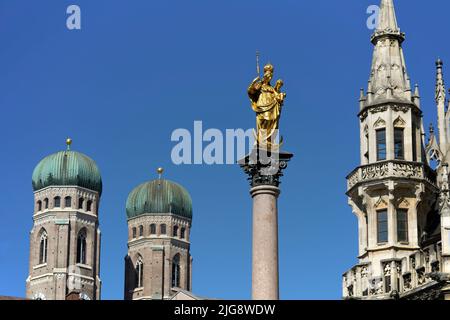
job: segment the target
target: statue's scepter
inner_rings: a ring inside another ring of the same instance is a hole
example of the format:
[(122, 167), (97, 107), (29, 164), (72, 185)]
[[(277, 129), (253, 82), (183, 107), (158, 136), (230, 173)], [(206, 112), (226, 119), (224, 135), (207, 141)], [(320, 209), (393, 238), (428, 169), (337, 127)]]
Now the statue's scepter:
[(260, 77), (260, 71), (259, 56), (259, 51), (256, 51), (256, 61), (257, 75), (259, 79)]

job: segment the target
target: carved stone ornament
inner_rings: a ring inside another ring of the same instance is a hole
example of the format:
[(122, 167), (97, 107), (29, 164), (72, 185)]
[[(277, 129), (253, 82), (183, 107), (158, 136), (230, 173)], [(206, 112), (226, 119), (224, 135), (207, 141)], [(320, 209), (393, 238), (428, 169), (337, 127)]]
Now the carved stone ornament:
[(403, 120), (403, 118), (399, 116), (397, 119), (396, 117), (396, 119), (393, 124), (394, 124), (395, 127), (404, 127), (406, 126), (406, 122), (407, 121)]
[(378, 120), (374, 123), (374, 127), (376, 128), (385, 127), (386, 123), (382, 118), (378, 118)]
[(388, 106), (377, 106), (379, 107), (375, 107), (371, 109), (370, 108), (370, 113), (373, 114), (384, 112), (388, 110)]
[(386, 263), (384, 267), (384, 276), (390, 276), (391, 274), (391, 267), (390, 263)]
[(389, 205), (388, 204), (386, 201), (385, 202), (381, 196), (375, 204), (375, 207), (376, 209), (385, 208)]
[(252, 153), (248, 155), (243, 159), (238, 162), (241, 167), (248, 176), (248, 180), (250, 181), (251, 187), (266, 185), (278, 187), (280, 183), (280, 179), (283, 175), (283, 170), (287, 168), (287, 164), (293, 156), (293, 154), (285, 152), (272, 152), (264, 150), (253, 149)]

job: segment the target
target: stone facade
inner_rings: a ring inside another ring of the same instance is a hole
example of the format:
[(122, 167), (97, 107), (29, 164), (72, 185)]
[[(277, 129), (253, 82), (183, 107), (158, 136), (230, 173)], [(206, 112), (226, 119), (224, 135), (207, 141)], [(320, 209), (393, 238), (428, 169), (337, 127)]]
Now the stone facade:
[(33, 218), (33, 225), (30, 235), (30, 246), (29, 275), (26, 281), (26, 297), (32, 299), (64, 300), (69, 292), (76, 291), (85, 299), (95, 300), (100, 299), (101, 281), (99, 276), (100, 268), (100, 234), (98, 219), (98, 210), (100, 197), (98, 192), (75, 186), (63, 186), (59, 187), (48, 187), (34, 192), (35, 208)]
[(126, 300), (149, 300), (170, 299), (181, 290), (192, 291), (192, 257), (190, 253), (190, 239), (191, 219), (172, 214), (167, 212), (166, 214), (144, 214), (128, 220), (128, 253), (125, 259), (125, 289), (124, 296)]
[[(428, 299), (445, 298), (449, 269), (447, 258), (448, 237), (442, 237), (449, 232), (442, 229), (445, 214), (439, 201), (443, 191), (449, 190), (442, 182), (449, 179), (445, 163), (441, 156), (435, 170), (430, 167), (430, 159), (441, 155), (433, 133), (430, 140), (435, 148), (425, 147), (421, 105), (418, 85), (412, 90), (407, 72), (402, 46), (405, 36), (398, 27), (392, 0), (382, 0), (378, 27), (371, 39), (375, 47), (370, 78), (367, 92), (361, 91), (359, 116), (361, 165), (347, 177), (349, 203), (358, 220), (359, 241), (359, 263), (343, 275), (343, 298), (370, 299)], [(445, 125), (439, 117), (440, 128), (448, 127), (448, 117)], [(440, 71), (438, 67), (438, 88)]]

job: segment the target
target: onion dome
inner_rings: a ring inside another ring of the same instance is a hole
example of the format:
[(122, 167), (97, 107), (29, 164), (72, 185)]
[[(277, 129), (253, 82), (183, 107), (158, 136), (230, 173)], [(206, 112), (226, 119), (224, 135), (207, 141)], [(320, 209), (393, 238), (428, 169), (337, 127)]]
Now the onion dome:
[(102, 189), (102, 179), (98, 168), (95, 162), (87, 156), (81, 153), (70, 150), (71, 140), (67, 138), (67, 150), (50, 155), (41, 160), (34, 170), (32, 180), (33, 190), (37, 191), (50, 186), (77, 186), (96, 191), (101, 195)]
[[(135, 188), (128, 196), (126, 207), (126, 211), (128, 219), (134, 218), (143, 215), (166, 215), (175, 214), (192, 220), (192, 201), (190, 196), (186, 189), (177, 183), (160, 178), (155, 180), (144, 183)], [(161, 175), (163, 169), (158, 169), (158, 173)]]

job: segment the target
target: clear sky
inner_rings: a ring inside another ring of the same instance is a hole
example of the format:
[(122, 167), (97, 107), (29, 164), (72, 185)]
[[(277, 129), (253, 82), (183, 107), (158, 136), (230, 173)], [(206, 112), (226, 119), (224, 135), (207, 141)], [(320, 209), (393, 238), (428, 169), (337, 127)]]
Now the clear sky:
[[(357, 225), (346, 198), (346, 175), (359, 164), (358, 100), (360, 87), (365, 87), (369, 76), (372, 51), (365, 9), (379, 0), (279, 0), (275, 1), (257, 0), (165, 0), (93, 0), (50, 1), (0, 0), (0, 166), (1, 170), (0, 199), (0, 295), (24, 296), (28, 268), (29, 234), (32, 224), (33, 200), (30, 175), (38, 162), (47, 155), (64, 149), (65, 137), (73, 137), (73, 150), (87, 154), (96, 161), (102, 173), (104, 188), (100, 211), (100, 225), (102, 232), (101, 271), (103, 299), (122, 299), (127, 235), (125, 205), (128, 194), (138, 184), (156, 177), (155, 169), (160, 165), (166, 169), (165, 177), (180, 183), (188, 189), (193, 199), (194, 215), (192, 234), (193, 292), (201, 296), (229, 299), (248, 299), (251, 291), (251, 201), (246, 177), (237, 165), (172, 165), (170, 154), (174, 144), (169, 138), (176, 128), (193, 129), (194, 120), (201, 120), (205, 129), (251, 128), (254, 124), (254, 115), (246, 95), (246, 88), (255, 75), (255, 50), (260, 49), (262, 63), (269, 61), (275, 65), (275, 77), (284, 79), (287, 98), (281, 119), (281, 132), (285, 139), (284, 148), (296, 155), (282, 180), (282, 194), (279, 199), (280, 247), (280, 290), (282, 299), (339, 299), (341, 295), (341, 275), (357, 261)], [(425, 127), (435, 118), (434, 96), (435, 60), (439, 57), (450, 63), (450, 43), (448, 39), (450, 2), (446, 0), (417, 1), (395, 0), (398, 20), (407, 37), (404, 48), (411, 81), (420, 83)], [(80, 5), (82, 12), (82, 31), (69, 31), (66, 27), (66, 7), (71, 4)], [(447, 81), (450, 81), (450, 69), (446, 69)]]

